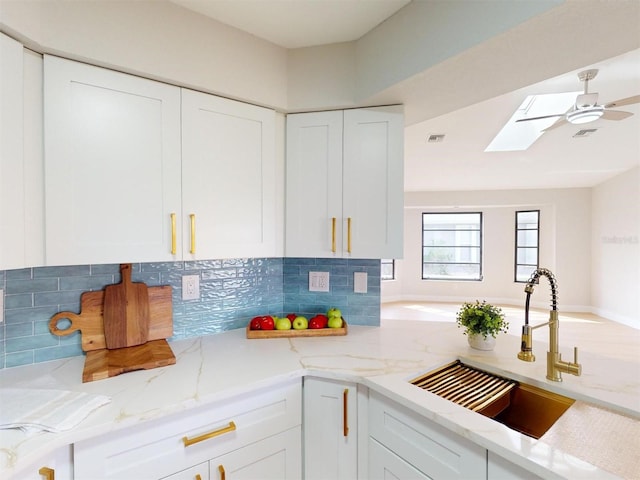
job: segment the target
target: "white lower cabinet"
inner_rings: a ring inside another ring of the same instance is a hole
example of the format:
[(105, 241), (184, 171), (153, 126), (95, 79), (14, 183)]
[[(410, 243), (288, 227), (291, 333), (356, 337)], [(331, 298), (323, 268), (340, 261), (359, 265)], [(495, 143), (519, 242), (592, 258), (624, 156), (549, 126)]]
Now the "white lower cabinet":
[(305, 480), (339, 480), (356, 479), (358, 475), (358, 425), (357, 384), (312, 377), (305, 377), (303, 394), (304, 404), (304, 460)]
[(301, 428), (299, 426), (278, 434), (213, 459), (209, 463), (209, 480), (289, 480), (302, 478), (301, 445)]
[[(253, 392), (249, 395), (226, 400), (191, 411), (108, 434), (74, 444), (74, 480), (110, 479), (133, 480), (169, 478), (192, 479), (224, 478), (228, 480), (248, 478), (245, 473), (261, 465), (265, 473), (253, 478), (269, 478), (292, 479), (301, 477), (301, 453), (302, 393), (300, 379), (279, 386)], [(210, 472), (217, 472), (217, 465), (223, 465), (227, 477), (210, 476)]]
[[(487, 450), (410, 410), (372, 391), (369, 403), (369, 434), (371, 438), (369, 446), (369, 478), (395, 478), (388, 473), (397, 470), (401, 472), (397, 478), (439, 478), (471, 480), (470, 479), (487, 479)], [(390, 453), (381, 456), (379, 447), (386, 448)], [(412, 476), (410, 467), (424, 476)], [(390, 456), (395, 455), (400, 459)]]
[(489, 451), (487, 457), (487, 476), (489, 480), (534, 480), (543, 478), (530, 472), (526, 469), (511, 462)]
[(369, 478), (376, 479), (419, 480), (430, 478), (374, 439), (369, 436)]
[(21, 480), (73, 480), (73, 452), (71, 444), (63, 447), (58, 448), (51, 453), (39, 459), (23, 469), (21, 475), (17, 477)]

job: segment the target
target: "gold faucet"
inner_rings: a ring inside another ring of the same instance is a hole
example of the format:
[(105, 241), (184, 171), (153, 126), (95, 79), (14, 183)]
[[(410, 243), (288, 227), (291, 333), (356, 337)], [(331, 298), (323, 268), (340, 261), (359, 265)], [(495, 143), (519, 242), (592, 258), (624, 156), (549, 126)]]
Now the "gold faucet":
[[(557, 285), (555, 277), (551, 271), (545, 268), (534, 270), (524, 289), (527, 294), (525, 305), (525, 324), (522, 329), (521, 351), (517, 355), (520, 360), (531, 362), (535, 361), (535, 357), (532, 350), (532, 333), (534, 329), (549, 325), (549, 350), (547, 353), (547, 379), (558, 382), (562, 381), (562, 372), (568, 373), (577, 376), (581, 375), (582, 366), (578, 362), (578, 348), (574, 346), (574, 362), (567, 362), (562, 360), (559, 350), (559, 320), (557, 306)], [(544, 276), (548, 278), (551, 288), (552, 298), (550, 315), (548, 322), (532, 327), (528, 322), (530, 295), (533, 293), (535, 284), (539, 283), (539, 276)]]

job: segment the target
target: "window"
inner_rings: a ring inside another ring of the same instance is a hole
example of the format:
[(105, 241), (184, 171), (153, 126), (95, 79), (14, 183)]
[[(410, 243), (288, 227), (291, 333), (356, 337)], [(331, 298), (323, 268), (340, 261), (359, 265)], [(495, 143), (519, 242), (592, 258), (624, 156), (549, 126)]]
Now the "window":
[(381, 280), (391, 280), (395, 279), (395, 260), (391, 259), (381, 259)]
[(478, 281), (482, 279), (481, 261), (482, 257), (482, 213), (423, 213), (423, 256), (422, 279), (455, 280), (474, 280)]
[(515, 244), (515, 282), (526, 282), (534, 271), (539, 265), (539, 210), (531, 211), (516, 211), (516, 228), (515, 233), (516, 237)]

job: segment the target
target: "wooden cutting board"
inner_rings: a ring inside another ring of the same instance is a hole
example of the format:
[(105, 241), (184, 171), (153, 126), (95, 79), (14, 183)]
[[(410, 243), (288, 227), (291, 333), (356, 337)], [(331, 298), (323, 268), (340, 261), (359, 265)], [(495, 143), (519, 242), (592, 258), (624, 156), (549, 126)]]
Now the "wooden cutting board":
[[(81, 310), (80, 314), (68, 311), (59, 312), (51, 318), (49, 325), (50, 331), (57, 336), (64, 336), (72, 334), (77, 331), (81, 332), (81, 342), (83, 351), (87, 352), (107, 348), (104, 332), (103, 307), (105, 292), (101, 291), (84, 292), (81, 297)], [(148, 340), (166, 339), (173, 335), (172, 307), (172, 286), (162, 286), (148, 287), (149, 309), (149, 319)], [(63, 320), (67, 320), (71, 323), (67, 328), (59, 329), (57, 323)]]
[(147, 342), (150, 321), (148, 288), (145, 283), (131, 282), (131, 264), (122, 264), (120, 268), (121, 274), (121, 283), (105, 287), (103, 314), (104, 322), (104, 334), (108, 350), (140, 345)]
[(117, 349), (104, 349), (87, 352), (82, 380), (84, 383), (107, 378), (133, 371), (154, 368), (176, 364), (175, 356), (165, 339), (150, 341), (142, 345)]

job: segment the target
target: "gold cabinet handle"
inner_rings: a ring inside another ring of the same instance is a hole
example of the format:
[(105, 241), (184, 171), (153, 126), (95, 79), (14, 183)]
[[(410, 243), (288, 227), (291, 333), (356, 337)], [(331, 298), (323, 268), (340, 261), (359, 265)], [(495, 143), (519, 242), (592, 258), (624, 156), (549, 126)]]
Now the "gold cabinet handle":
[(174, 255), (176, 254), (176, 215), (175, 213), (171, 213), (171, 254)]
[(336, 217), (332, 217), (332, 244), (331, 251), (336, 254)]
[(41, 467), (38, 472), (40, 475), (44, 476), (45, 480), (55, 480), (55, 470), (48, 467)]
[(225, 480), (226, 476), (226, 473), (224, 468), (223, 465), (219, 465), (218, 468), (218, 470), (220, 474), (220, 480)]
[(191, 238), (190, 251), (191, 255), (196, 253), (195, 238), (195, 214), (190, 214), (190, 220)]
[(196, 474), (195, 479), (196, 480), (202, 480), (202, 478), (200, 474)]
[(348, 423), (348, 392), (349, 392), (348, 388), (345, 388), (343, 392), (343, 436), (347, 438), (349, 430)]
[(351, 227), (352, 221), (351, 217), (348, 217), (347, 222), (347, 251), (350, 255), (351, 251)]
[(236, 430), (236, 426), (234, 422), (230, 420), (228, 426), (213, 431), (193, 438), (183, 437), (183, 442), (185, 447), (219, 436), (223, 434), (231, 432)]

